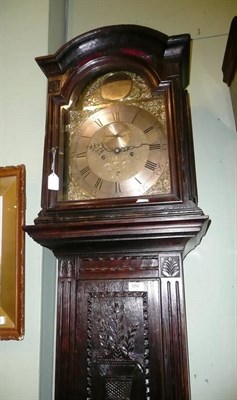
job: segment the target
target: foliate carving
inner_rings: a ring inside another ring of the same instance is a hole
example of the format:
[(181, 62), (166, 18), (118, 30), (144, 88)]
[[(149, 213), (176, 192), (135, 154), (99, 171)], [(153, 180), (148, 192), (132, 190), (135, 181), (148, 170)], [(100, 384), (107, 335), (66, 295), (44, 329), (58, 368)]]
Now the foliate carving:
[(149, 368), (148, 331), (147, 294), (143, 292), (91, 292), (88, 298), (88, 318), (87, 369), (88, 373), (87, 378), (87, 388), (88, 400), (92, 400), (95, 396), (92, 394), (102, 389), (106, 399), (122, 400), (127, 399), (132, 399), (134, 391), (142, 392), (144, 400), (151, 399), (146, 395), (150, 392), (149, 383)]
[(76, 277), (76, 266), (75, 259), (62, 259), (60, 260), (59, 269), (59, 277), (68, 278), (72, 278)]
[(97, 325), (99, 336), (101, 349), (102, 347), (105, 351), (107, 357), (114, 358), (119, 358), (130, 359), (130, 354), (134, 349), (135, 337), (139, 324), (136, 322), (132, 323), (127, 327), (125, 326), (124, 315), (124, 305), (117, 301), (113, 301), (115, 302), (109, 305), (106, 314), (103, 318), (99, 317), (97, 321)]
[(134, 256), (125, 256), (121, 257), (107, 257), (89, 258), (85, 258), (80, 261), (80, 271), (90, 271), (92, 272), (97, 271), (120, 271), (127, 270), (131, 271), (140, 270), (158, 270), (158, 258), (153, 256), (143, 256), (138, 257)]
[(172, 256), (168, 255), (170, 256), (161, 256), (160, 259), (161, 276), (164, 277), (179, 277), (180, 275), (180, 258), (178, 255)]

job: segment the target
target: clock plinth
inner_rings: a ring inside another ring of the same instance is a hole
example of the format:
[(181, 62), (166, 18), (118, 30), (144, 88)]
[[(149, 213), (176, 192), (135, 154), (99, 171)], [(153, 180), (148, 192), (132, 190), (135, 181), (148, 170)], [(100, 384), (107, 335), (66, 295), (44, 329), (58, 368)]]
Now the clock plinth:
[[(185, 88), (188, 83), (190, 35), (169, 37), (151, 29), (132, 25), (101, 28), (74, 39), (52, 56), (42, 57), (36, 59), (49, 80), (48, 106), (42, 191), (42, 209), (33, 226), (27, 226), (26, 231), (37, 242), (53, 251), (58, 260), (57, 333), (55, 399), (100, 400), (104, 399), (125, 400), (171, 400), (190, 399), (183, 272), (183, 259), (188, 252), (198, 245), (208, 228), (209, 220), (198, 207), (189, 105)], [(59, 177), (59, 190), (48, 188), (48, 176), (54, 174)]]

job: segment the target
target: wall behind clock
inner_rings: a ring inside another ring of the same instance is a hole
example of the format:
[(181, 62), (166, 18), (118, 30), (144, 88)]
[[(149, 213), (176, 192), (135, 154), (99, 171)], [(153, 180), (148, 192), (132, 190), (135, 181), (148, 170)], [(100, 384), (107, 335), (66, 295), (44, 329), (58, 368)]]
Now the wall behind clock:
[[(44, 122), (43, 118), (45, 107), (44, 103), (46, 84), (43, 76), (39, 73), (34, 61), (35, 55), (47, 52), (47, 36), (48, 2), (44, 2), (14, 1), (2, 0), (0, 4), (1, 28), (0, 52), (1, 68), (0, 76), (1, 80), (0, 152), (0, 166), (26, 164), (27, 184), (26, 190), (27, 200), (27, 222), (32, 221), (39, 210), (40, 202), (40, 188), (44, 127)], [(25, 284), (26, 288), (25, 303), (25, 337), (23, 341), (19, 342), (12, 341), (0, 342), (0, 400), (6, 400), (31, 400), (38, 399), (39, 383), (40, 316), (41, 290), (41, 272), (42, 250), (26, 237), (26, 275)]]
[[(228, 88), (222, 83), (221, 65), (231, 20), (237, 13), (237, 0), (57, 0), (0, 0), (1, 97), (0, 140), (0, 165), (10, 165), (25, 164), (27, 171), (27, 208), (26, 219), (28, 224), (32, 223), (40, 208), (41, 175), (45, 116), (46, 79), (34, 61), (34, 57), (54, 52), (62, 42), (90, 29), (111, 24), (129, 23), (145, 25), (168, 34), (190, 33), (193, 39), (192, 51), (191, 78), (189, 89), (191, 100), (200, 207), (211, 216), (212, 224), (208, 233), (198, 248), (187, 256), (185, 263), (185, 274), (192, 395), (192, 400), (233, 400), (237, 399), (236, 378), (236, 272), (237, 224), (236, 206), (237, 202), (237, 139)], [(53, 257), (30, 239), (26, 237), (26, 333), (23, 342), (0, 342), (0, 400), (51, 400), (53, 389), (54, 292), (55, 265)], [(66, 38), (63, 30), (68, 27)]]
[[(46, 79), (33, 59), (37, 56), (44, 55), (56, 50), (64, 41), (65, 20), (64, 0), (0, 0), (0, 160), (0, 166), (26, 164), (26, 193), (27, 197), (26, 224), (32, 224), (40, 209), (42, 161), (43, 151), (46, 101)], [(55, 288), (55, 261), (51, 253), (44, 250), (26, 236), (25, 295), (25, 338), (19, 342), (12, 341), (0, 342), (0, 400), (48, 400), (52, 399), (53, 383), (54, 308), (55, 300), (54, 296)]]

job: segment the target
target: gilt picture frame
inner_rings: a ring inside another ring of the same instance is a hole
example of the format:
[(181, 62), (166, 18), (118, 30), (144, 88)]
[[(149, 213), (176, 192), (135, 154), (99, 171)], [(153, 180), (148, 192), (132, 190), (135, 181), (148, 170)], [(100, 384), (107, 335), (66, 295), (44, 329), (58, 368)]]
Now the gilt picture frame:
[(0, 167), (0, 340), (22, 340), (24, 336), (24, 293), (25, 271), (25, 236), (23, 228), (25, 221), (25, 165), (17, 165), (19, 166)]

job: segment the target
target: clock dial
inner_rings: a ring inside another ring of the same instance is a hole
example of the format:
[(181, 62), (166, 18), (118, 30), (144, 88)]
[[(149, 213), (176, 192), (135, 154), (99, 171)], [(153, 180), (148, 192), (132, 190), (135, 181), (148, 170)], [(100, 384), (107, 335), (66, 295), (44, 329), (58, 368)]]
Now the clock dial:
[(106, 107), (94, 113), (82, 123), (72, 137), (71, 144), (70, 160), (71, 178), (75, 185), (83, 189), (91, 198), (105, 198), (135, 196), (145, 194), (160, 178), (166, 169), (168, 158), (167, 143), (167, 139), (156, 117), (147, 111), (137, 106), (122, 104)]
[(123, 197), (135, 197), (149, 195), (171, 194), (171, 179), (169, 161), (169, 149), (166, 123), (166, 106), (165, 93), (162, 89), (154, 94), (145, 80), (135, 73), (123, 71), (105, 73), (87, 85), (83, 91), (72, 93), (69, 103), (61, 108), (61, 153), (64, 158), (62, 165), (64, 178), (63, 189), (60, 193), (58, 199), (78, 201), (83, 200)]

